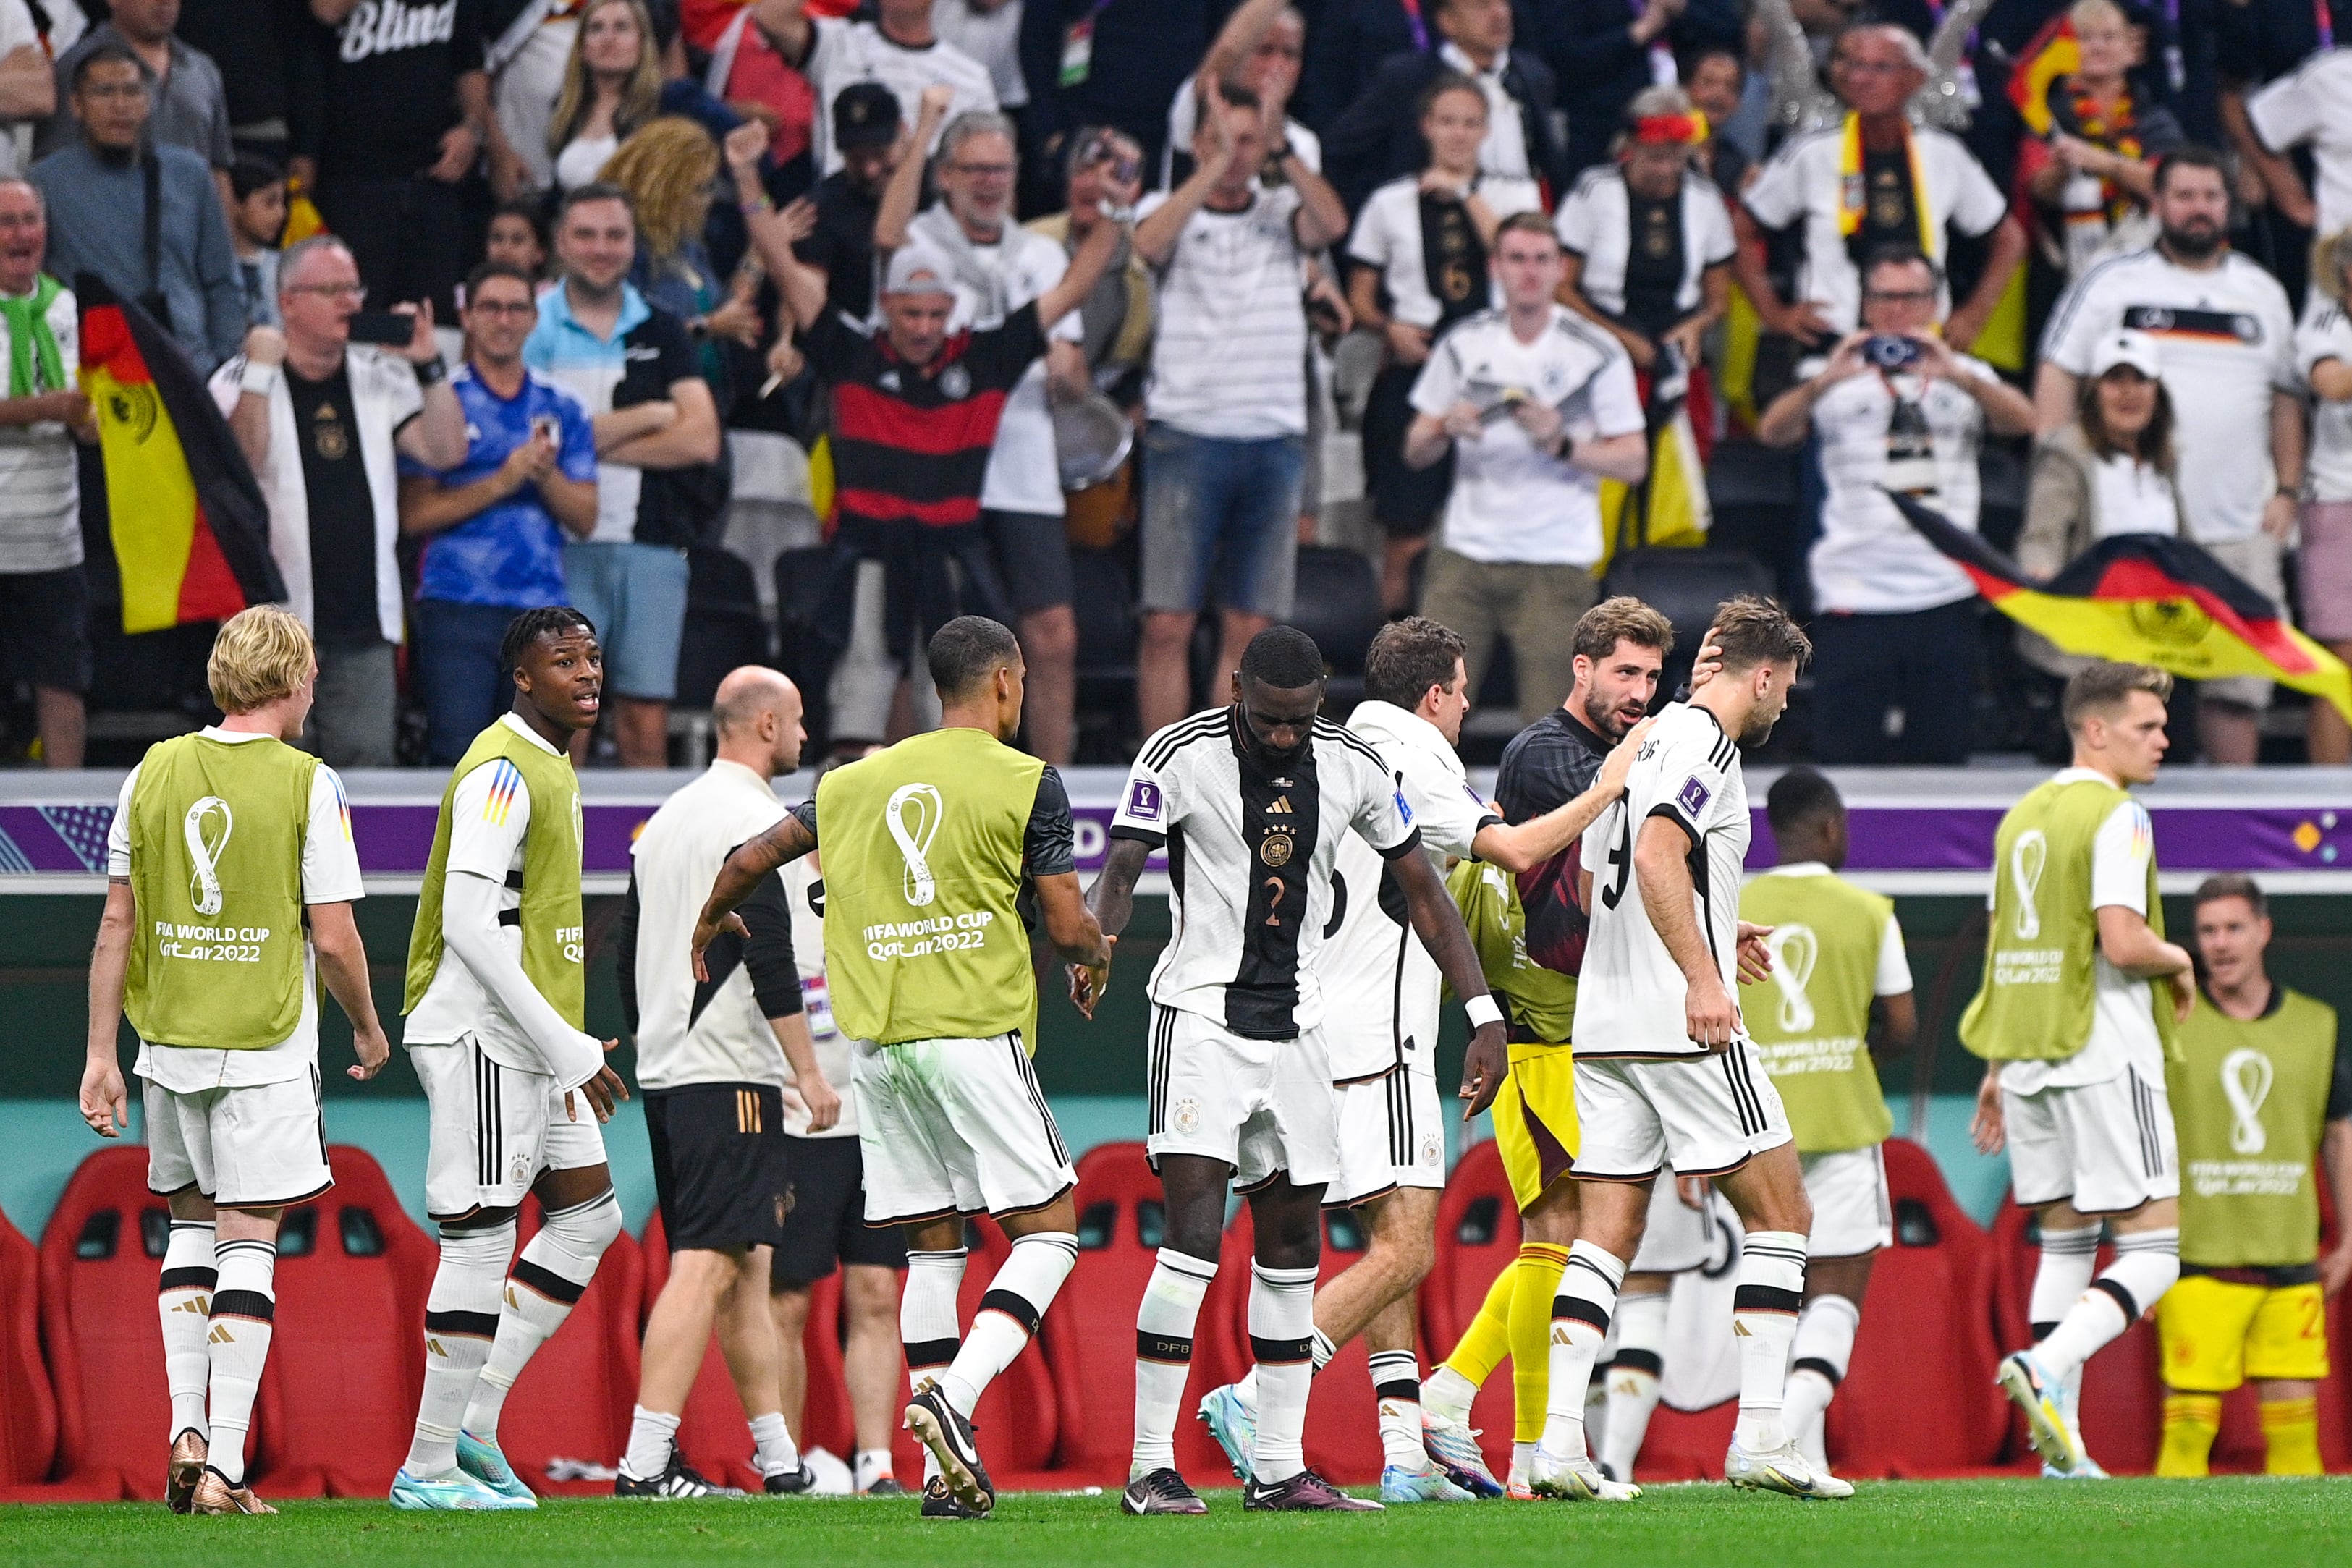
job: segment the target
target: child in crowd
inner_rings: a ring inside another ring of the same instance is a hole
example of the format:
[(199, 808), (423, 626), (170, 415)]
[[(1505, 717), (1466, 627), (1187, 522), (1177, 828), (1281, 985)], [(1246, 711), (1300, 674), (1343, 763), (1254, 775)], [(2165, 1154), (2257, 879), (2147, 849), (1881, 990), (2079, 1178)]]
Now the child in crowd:
[(288, 188), (285, 173), (277, 163), (258, 156), (238, 155), (229, 172), (234, 204), (232, 215), (233, 241), (248, 325), (280, 326), (277, 285), (280, 241), (288, 215)]

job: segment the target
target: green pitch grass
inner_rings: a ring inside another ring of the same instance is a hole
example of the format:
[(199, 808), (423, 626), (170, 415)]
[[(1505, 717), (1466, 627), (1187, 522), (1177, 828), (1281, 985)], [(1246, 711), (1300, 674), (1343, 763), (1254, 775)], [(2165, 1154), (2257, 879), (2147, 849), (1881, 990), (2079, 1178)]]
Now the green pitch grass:
[(1212, 1493), (1206, 1519), (1129, 1519), (1117, 1512), (1115, 1497), (1007, 1496), (989, 1522), (922, 1521), (912, 1500), (635, 1503), (559, 1501), (529, 1514), (417, 1515), (367, 1502), (289, 1502), (277, 1519), (175, 1519), (157, 1504), (0, 1509), (0, 1564), (182, 1568), (348, 1563), (423, 1568), (601, 1568), (607, 1564), (857, 1564), (1131, 1568), (1496, 1568), (1504, 1563), (1702, 1568), (1852, 1568), (1864, 1563), (2042, 1568), (2060, 1563), (2209, 1568), (2340, 1568), (2352, 1559), (2352, 1479), (2274, 1481), (2237, 1477), (2203, 1481), (1865, 1483), (1849, 1503), (1811, 1503), (1735, 1493), (1719, 1485), (1660, 1487), (1633, 1506), (1535, 1504), (1423, 1505), (1352, 1517), (1244, 1515), (1236, 1492)]

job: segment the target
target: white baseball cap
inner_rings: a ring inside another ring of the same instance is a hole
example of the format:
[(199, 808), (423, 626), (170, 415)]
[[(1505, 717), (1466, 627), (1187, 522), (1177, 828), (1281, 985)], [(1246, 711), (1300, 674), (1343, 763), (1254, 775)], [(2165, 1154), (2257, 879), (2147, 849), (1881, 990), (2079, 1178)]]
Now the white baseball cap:
[(882, 292), (887, 295), (954, 294), (952, 265), (933, 247), (919, 244), (903, 246), (892, 254), (887, 267)]
[(2161, 363), (2158, 343), (2148, 334), (2136, 329), (2123, 329), (2102, 336), (2095, 345), (2090, 359), (2090, 373), (2095, 379), (2119, 366), (2129, 366), (2152, 381), (2159, 378)]

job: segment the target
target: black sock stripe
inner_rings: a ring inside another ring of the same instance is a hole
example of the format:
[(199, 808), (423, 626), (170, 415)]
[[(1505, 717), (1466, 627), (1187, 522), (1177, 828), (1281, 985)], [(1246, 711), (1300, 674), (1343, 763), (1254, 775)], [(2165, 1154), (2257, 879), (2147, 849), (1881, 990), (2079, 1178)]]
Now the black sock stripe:
[(274, 1322), (274, 1301), (271, 1296), (257, 1291), (236, 1290), (223, 1291), (217, 1291), (211, 1296), (210, 1318), (236, 1317), (266, 1323)]
[(274, 1241), (253, 1239), (241, 1239), (219, 1243), (215, 1249), (215, 1260), (231, 1253), (250, 1252), (275, 1258), (278, 1250)]
[(2091, 1289), (2107, 1293), (2122, 1311), (2127, 1325), (2137, 1321), (2140, 1314), (2140, 1309), (2128, 1289), (2111, 1277), (2103, 1275), (2092, 1281)]
[(178, 1291), (213, 1291), (217, 1285), (217, 1270), (207, 1267), (163, 1269), (159, 1279), (159, 1294)]
[(1001, 1289), (992, 1289), (985, 1291), (979, 1305), (979, 1312), (993, 1311), (1010, 1318), (1021, 1327), (1024, 1333), (1034, 1335), (1041, 1315), (1035, 1305), (1017, 1292)]
[(1581, 1268), (1603, 1283), (1611, 1294), (1615, 1295), (1622, 1288), (1622, 1276), (1613, 1279), (1601, 1266), (1582, 1254), (1571, 1254), (1563, 1266), (1563, 1279), (1567, 1270)]
[(1612, 1363), (1614, 1367), (1644, 1372), (1654, 1377), (1663, 1376), (1663, 1358), (1660, 1353), (1651, 1350), (1620, 1347)]
[(2033, 1321), (2030, 1325), (2030, 1332), (2033, 1343), (2037, 1344), (2046, 1338), (2059, 1327), (2059, 1320)]
[(1313, 1342), (1311, 1336), (1294, 1340), (1265, 1338), (1252, 1333), (1249, 1338), (1253, 1360), (1261, 1364), (1311, 1364), (1313, 1357)]
[(1735, 1287), (1734, 1313), (1744, 1312), (1779, 1312), (1794, 1315), (1801, 1309), (1801, 1291), (1765, 1285), (1742, 1283)]
[(905, 1343), (904, 1349), (906, 1360), (910, 1369), (918, 1370), (946, 1365), (953, 1362), (959, 1350), (959, 1341), (954, 1336), (937, 1340)]
[(1395, 1399), (1417, 1402), (1419, 1396), (1419, 1380), (1407, 1378), (1386, 1382), (1375, 1382), (1376, 1399)]
[(427, 1333), (438, 1333), (464, 1337), (494, 1338), (499, 1325), (499, 1314), (495, 1312), (427, 1311), (425, 1315), (425, 1328)]
[(1197, 1263), (1199, 1268), (1188, 1268), (1178, 1262), (1173, 1262), (1164, 1254), (1157, 1258), (1155, 1266), (1167, 1269), (1171, 1272), (1204, 1283), (1212, 1281), (1218, 1267), (1214, 1262), (1192, 1259), (1190, 1255), (1178, 1254), (1185, 1262)]
[(1189, 1364), (1192, 1355), (1194, 1343), (1192, 1337), (1156, 1333), (1139, 1329), (1137, 1335), (1137, 1356), (1140, 1360), (1170, 1364)]
[(551, 1222), (556, 1218), (584, 1215), (607, 1203), (617, 1207), (617, 1195), (614, 1189), (609, 1186), (593, 1197), (564, 1207), (543, 1210), (543, 1218)]
[(1552, 1317), (1556, 1321), (1564, 1319), (1587, 1323), (1601, 1333), (1606, 1333), (1611, 1319), (1610, 1311), (1587, 1299), (1562, 1294), (1556, 1297), (1552, 1308)]
[(575, 1306), (584, 1292), (585, 1283), (570, 1281), (527, 1258), (519, 1257), (513, 1264), (509, 1277), (511, 1282), (521, 1285), (546, 1299), (568, 1307)]
[(1829, 1362), (1822, 1358), (1810, 1356), (1797, 1359), (1791, 1366), (1791, 1372), (1811, 1370), (1826, 1379), (1833, 1388), (1842, 1383), (1843, 1375)]

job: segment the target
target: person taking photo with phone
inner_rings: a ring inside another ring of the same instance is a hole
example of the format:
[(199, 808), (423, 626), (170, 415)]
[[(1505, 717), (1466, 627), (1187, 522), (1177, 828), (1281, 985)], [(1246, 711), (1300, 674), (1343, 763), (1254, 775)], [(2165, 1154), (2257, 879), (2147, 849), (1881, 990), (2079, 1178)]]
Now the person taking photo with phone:
[(466, 418), (436, 342), (430, 302), (394, 308), (410, 323), (406, 341), (390, 348), (366, 343), (353, 330), (367, 295), (352, 253), (340, 240), (320, 235), (289, 246), (280, 260), (278, 296), (284, 329), (256, 326), (211, 378), (210, 389), (259, 481), (269, 512), (271, 551), (288, 584), (288, 606), (313, 634), (319, 661), (318, 695), (300, 742), (336, 768), (392, 767), (398, 706), (395, 649), (404, 637), (402, 586), (394, 549), (399, 528), (395, 458), (402, 455), (436, 469), (455, 469), (468, 457)]
[(412, 684), (426, 712), (427, 762), (450, 767), (508, 705), (509, 682), (499, 653), (506, 629), (516, 612), (566, 603), (562, 546), (593, 532), (597, 516), (596, 458), (590, 416), (579, 400), (524, 366), (520, 349), (539, 319), (536, 289), (529, 276), (511, 265), (486, 261), (466, 279), (462, 313), (467, 355), (448, 381), (465, 413), (468, 448), (462, 464), (438, 470), (404, 455), (400, 462), (399, 519), (402, 533), (426, 538), (420, 562)]
[(1941, 338), (1943, 280), (1936, 266), (1915, 248), (1897, 246), (1872, 252), (1862, 268), (1861, 329), (1798, 367), (1799, 382), (1765, 409), (1757, 434), (1767, 444), (1790, 448), (1816, 436), (1823, 484), (1819, 535), (1809, 561), (1814, 600), (1815, 759), (1824, 764), (1957, 765), (1969, 754), (1975, 675), (1976, 593), (1966, 575), (1905, 520), (1885, 491), (1906, 494), (1965, 529), (1975, 530), (1980, 504), (1976, 455), (1984, 434), (2021, 434), (2033, 429), (2033, 404), (1982, 361), (1953, 350)]

